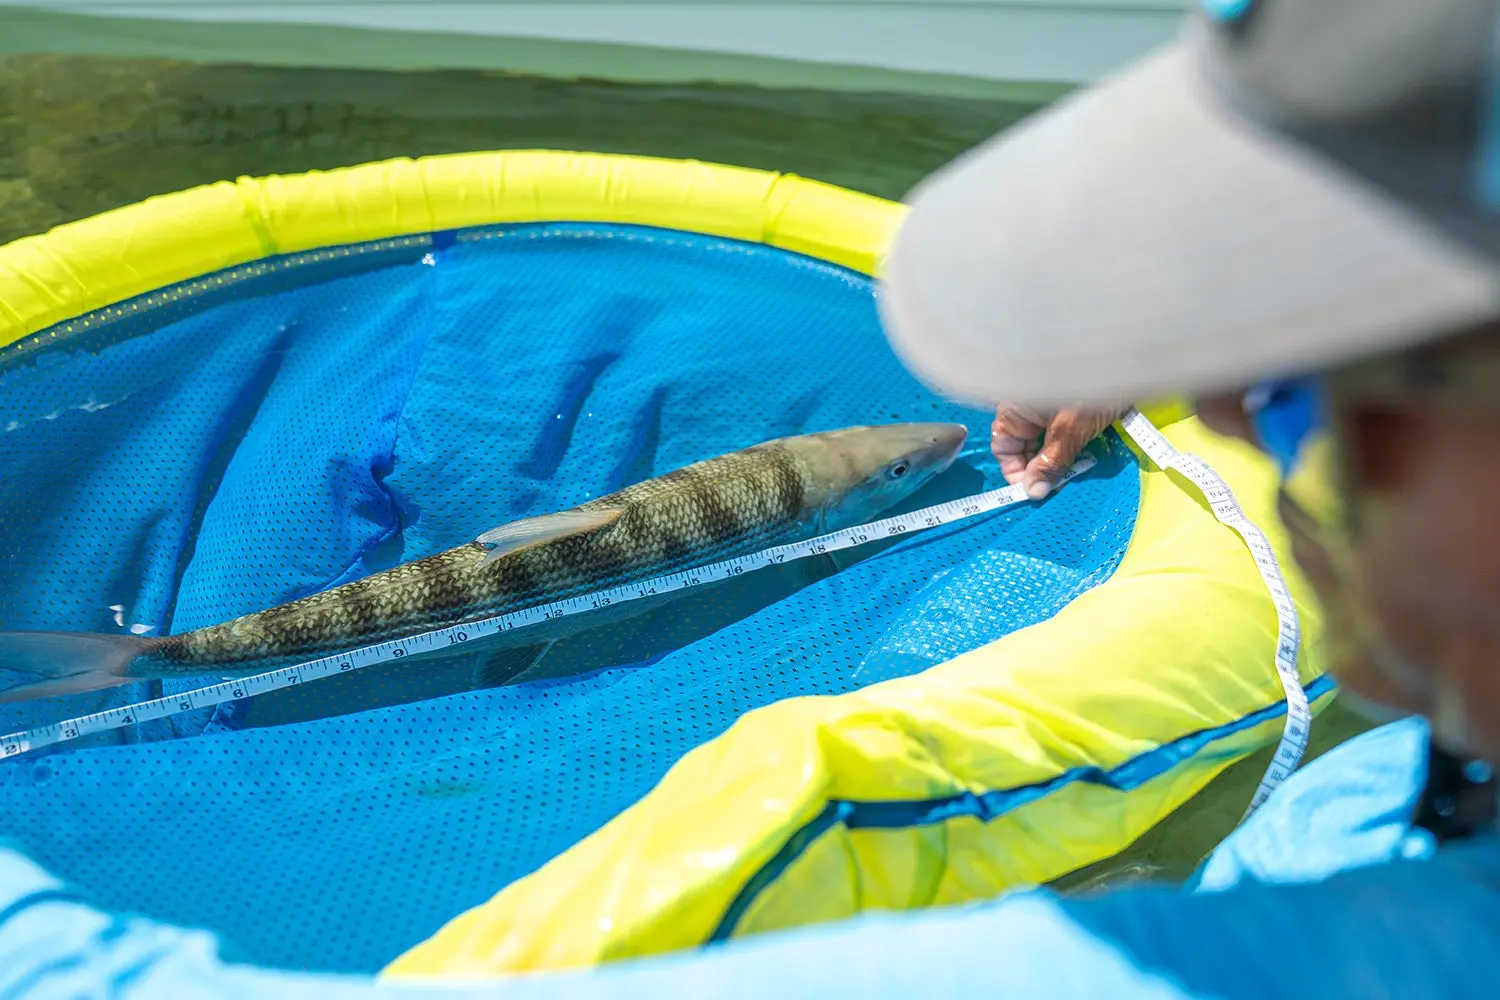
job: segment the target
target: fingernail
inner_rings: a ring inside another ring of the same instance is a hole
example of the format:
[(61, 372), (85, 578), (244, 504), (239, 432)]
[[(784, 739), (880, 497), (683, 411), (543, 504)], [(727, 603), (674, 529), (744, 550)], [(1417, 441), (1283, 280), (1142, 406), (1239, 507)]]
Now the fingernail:
[(1049, 495), (1052, 490), (1052, 484), (1045, 480), (1039, 480), (1028, 486), (1026, 490), (1028, 497), (1034, 500), (1039, 500), (1044, 499)]

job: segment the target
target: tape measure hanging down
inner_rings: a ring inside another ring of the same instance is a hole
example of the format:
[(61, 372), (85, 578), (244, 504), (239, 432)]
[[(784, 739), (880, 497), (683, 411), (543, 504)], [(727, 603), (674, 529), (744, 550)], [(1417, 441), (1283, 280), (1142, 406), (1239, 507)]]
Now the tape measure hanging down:
[(1197, 455), (1179, 453), (1152, 423), (1134, 408), (1121, 419), (1121, 426), (1142, 451), (1163, 470), (1175, 470), (1188, 479), (1202, 494), (1218, 520), (1238, 533), (1250, 550), (1258, 570), (1271, 595), (1277, 616), (1278, 636), (1275, 665), (1285, 696), (1288, 711), (1282, 736), (1274, 756), (1247, 809), (1246, 816), (1258, 809), (1276, 788), (1297, 769), (1307, 748), (1312, 722), (1310, 706), (1301, 682), (1298, 666), (1300, 643), (1300, 624), (1297, 609), (1287, 587), (1273, 549), (1262, 530), (1245, 516), (1227, 483)]
[[(0, 737), (0, 760), (75, 739), (181, 713), (256, 696), (311, 681), (478, 639), (484, 636), (632, 600), (685, 589), (783, 563), (921, 531), (1029, 502), (1020, 485), (1014, 485), (686, 571), (484, 619), (469, 621), (162, 698), (140, 702)], [(1122, 428), (1159, 467), (1180, 471), (1202, 492), (1219, 520), (1239, 533), (1248, 545), (1276, 606), (1279, 640), (1275, 664), (1286, 692), (1288, 712), (1286, 729), (1278, 751), (1251, 804), (1252, 812), (1297, 766), (1307, 744), (1311, 715), (1297, 672), (1298, 617), (1273, 552), (1263, 533), (1243, 515), (1226, 483), (1198, 457), (1178, 453), (1145, 417), (1133, 409), (1121, 422)], [(1064, 478), (1071, 479), (1093, 467), (1095, 459), (1084, 454)]]

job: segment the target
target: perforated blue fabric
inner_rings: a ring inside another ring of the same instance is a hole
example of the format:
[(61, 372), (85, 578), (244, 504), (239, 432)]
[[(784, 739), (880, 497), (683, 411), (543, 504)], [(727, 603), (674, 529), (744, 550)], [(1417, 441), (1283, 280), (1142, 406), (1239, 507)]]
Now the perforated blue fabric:
[[(84, 352), (55, 351), (0, 370), (0, 628), (112, 631), (135, 624), (179, 632), (288, 600), (458, 543), (511, 518), (560, 509), (682, 464), (781, 435), (875, 421), (959, 419), (974, 431), (963, 462), (911, 500), (913, 506), (999, 485), (986, 445), (988, 417), (934, 399), (892, 358), (878, 329), (870, 281), (840, 268), (764, 247), (641, 228), (540, 224), (441, 234), (340, 278), (305, 262), (196, 313), (181, 305)], [(698, 593), (640, 622), (580, 637), (558, 655), (581, 676), (470, 693), (441, 669), (380, 668), (132, 729), (0, 765), (0, 832), (103, 906), (218, 931), (236, 959), (281, 967), (369, 972), (585, 836), (648, 791), (671, 764), (751, 709), (794, 695), (839, 693), (921, 669), (1049, 616), (1114, 570), (1132, 530), (1139, 480), (1129, 452), (1116, 442), (1099, 447), (1100, 466), (1047, 502), (948, 527), (830, 565), (799, 564), (729, 589)], [(158, 693), (146, 682), (126, 689), (3, 708), (4, 732)]]

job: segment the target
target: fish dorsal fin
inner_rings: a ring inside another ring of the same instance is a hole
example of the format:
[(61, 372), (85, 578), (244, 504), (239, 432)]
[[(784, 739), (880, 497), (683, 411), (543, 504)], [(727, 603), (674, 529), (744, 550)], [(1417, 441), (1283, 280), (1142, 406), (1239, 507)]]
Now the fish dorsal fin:
[(607, 507), (586, 510), (575, 509), (514, 521), (489, 530), (478, 536), (476, 541), (489, 547), (480, 565), (485, 565), (503, 556), (527, 547), (573, 534), (601, 528), (613, 523), (623, 514), (624, 508)]

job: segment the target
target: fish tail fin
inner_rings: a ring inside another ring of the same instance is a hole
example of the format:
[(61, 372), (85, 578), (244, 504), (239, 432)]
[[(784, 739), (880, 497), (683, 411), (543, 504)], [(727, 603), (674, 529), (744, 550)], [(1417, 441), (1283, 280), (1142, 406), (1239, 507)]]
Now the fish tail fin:
[(104, 689), (139, 679), (130, 671), (134, 661), (158, 640), (147, 637), (91, 633), (0, 631), (0, 668), (40, 676), (43, 680), (0, 690), (0, 704)]

